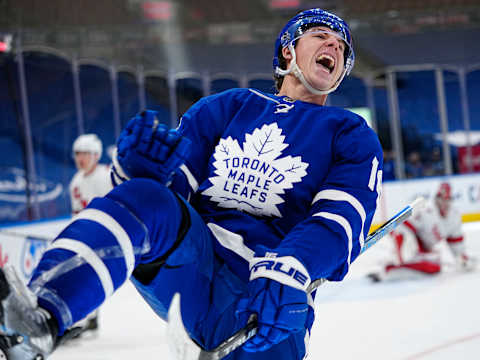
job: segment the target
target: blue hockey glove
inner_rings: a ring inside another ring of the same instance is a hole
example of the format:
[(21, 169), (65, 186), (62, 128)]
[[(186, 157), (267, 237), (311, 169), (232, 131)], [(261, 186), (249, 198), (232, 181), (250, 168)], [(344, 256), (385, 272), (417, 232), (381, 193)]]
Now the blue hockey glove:
[(169, 129), (164, 124), (160, 124), (156, 116), (157, 112), (146, 110), (131, 119), (125, 128), (121, 133), (117, 143), (117, 148), (112, 163), (112, 170), (111, 175), (113, 184), (116, 185), (133, 177), (137, 177), (152, 178), (163, 184), (167, 184), (170, 180), (173, 173), (183, 163), (190, 152), (191, 141), (184, 137), (175, 129)]
[(306, 329), (313, 323), (313, 310), (308, 303), (306, 290), (311, 281), (305, 268), (296, 258), (289, 256), (271, 257), (275, 255), (262, 247), (258, 247), (256, 255), (250, 263), (251, 274), (248, 286), (249, 298), (239, 300), (237, 315), (246, 322), (249, 316), (253, 313), (257, 314), (258, 328), (257, 335), (244, 344), (243, 349), (250, 352), (263, 351), (268, 349), (272, 346), (281, 342), (293, 333)]

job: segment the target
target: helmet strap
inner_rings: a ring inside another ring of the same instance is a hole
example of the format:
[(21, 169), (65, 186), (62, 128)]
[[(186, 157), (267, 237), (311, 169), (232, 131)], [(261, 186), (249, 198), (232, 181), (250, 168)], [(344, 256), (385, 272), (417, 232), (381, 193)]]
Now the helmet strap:
[(286, 71), (282, 69), (277, 66), (276, 73), (281, 76), (284, 76), (292, 72), (296, 78), (305, 86), (305, 88), (315, 95), (326, 95), (336, 90), (342, 81), (346, 74), (346, 68), (342, 73), (342, 74), (339, 78), (331, 88), (327, 90), (320, 90), (313, 87), (305, 78), (301, 70), (296, 62), (296, 53), (292, 42), (287, 46), (292, 55), (292, 59), (289, 67)]

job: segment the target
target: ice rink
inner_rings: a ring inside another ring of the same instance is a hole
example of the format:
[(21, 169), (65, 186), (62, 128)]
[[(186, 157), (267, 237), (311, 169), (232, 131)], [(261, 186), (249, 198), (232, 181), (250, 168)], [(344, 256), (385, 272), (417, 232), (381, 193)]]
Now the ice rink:
[[(356, 260), (343, 283), (326, 283), (319, 289), (316, 301), (317, 314), (310, 342), (310, 353), (307, 359), (321, 359), (348, 360), (355, 359), (378, 360), (451, 360), (480, 359), (480, 270), (468, 273), (457, 273), (452, 266), (447, 266), (444, 273), (433, 278), (387, 283), (371, 283), (365, 275), (375, 269), (388, 254), (388, 238), (385, 238)], [(145, 304), (131, 284), (127, 283), (101, 307), (99, 335), (95, 338), (85, 338), (60, 348), (49, 358), (53, 360), (92, 360), (171, 359), (164, 333), (165, 325)], [(469, 223), (464, 226), (466, 233), (466, 245), (470, 253), (480, 259), (480, 223)], [(444, 261), (449, 262), (447, 253)]]

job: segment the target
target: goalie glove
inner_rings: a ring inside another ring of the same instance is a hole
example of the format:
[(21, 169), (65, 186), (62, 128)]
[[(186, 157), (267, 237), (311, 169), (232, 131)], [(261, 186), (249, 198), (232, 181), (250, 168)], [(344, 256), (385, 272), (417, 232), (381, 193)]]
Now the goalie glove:
[(464, 271), (471, 271), (475, 269), (477, 265), (477, 259), (468, 255), (467, 255), (463, 238), (455, 238), (453, 239), (447, 239), (447, 242), (450, 248), (455, 259), (456, 263), (458, 269)]
[(244, 345), (243, 349), (249, 352), (264, 351), (284, 340), (292, 334), (311, 327), (314, 318), (313, 309), (310, 305), (314, 301), (308, 302), (307, 288), (310, 283), (310, 278), (304, 266), (295, 258), (291, 256), (280, 256), (272, 253), (262, 246), (258, 246), (256, 254), (250, 264), (251, 273), (248, 288), (248, 298), (240, 299), (237, 309), (237, 316), (245, 323), (251, 314), (256, 314), (258, 323), (258, 333)]
[(468, 271), (472, 271), (476, 268), (477, 264), (477, 259), (473, 257), (469, 256), (465, 254), (461, 254), (455, 257), (457, 266), (460, 270), (468, 272)]
[(168, 129), (164, 124), (160, 124), (156, 116), (157, 112), (146, 110), (131, 119), (125, 128), (121, 133), (117, 143), (117, 148), (113, 155), (111, 171), (111, 177), (113, 185), (115, 186), (134, 177), (139, 178), (151, 178), (165, 185), (169, 183), (173, 174), (184, 162), (190, 152), (191, 141), (184, 137), (175, 129)]

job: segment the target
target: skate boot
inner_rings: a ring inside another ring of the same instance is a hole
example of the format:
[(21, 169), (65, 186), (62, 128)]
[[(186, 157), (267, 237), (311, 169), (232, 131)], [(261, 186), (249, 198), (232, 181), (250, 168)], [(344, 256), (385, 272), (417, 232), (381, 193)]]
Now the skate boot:
[[(99, 311), (97, 310), (89, 315), (84, 319), (76, 323), (72, 329), (67, 330), (67, 333), (60, 339), (62, 343), (68, 340), (77, 340), (81, 338), (96, 338), (98, 335), (99, 324), (98, 319), (98, 315)], [(74, 334), (70, 334), (73, 330)]]
[(98, 311), (92, 315), (87, 317), (86, 326), (85, 324), (84, 330), (93, 333), (97, 333), (99, 328), (98, 315)]
[(12, 268), (0, 269), (0, 294), (1, 308), (0, 321), (1, 325), (0, 336), (0, 359), (15, 360), (40, 360), (45, 359), (53, 350), (57, 333), (57, 327), (56, 322), (46, 310), (38, 307), (37, 302), (37, 298), (18, 277), (13, 267)]

